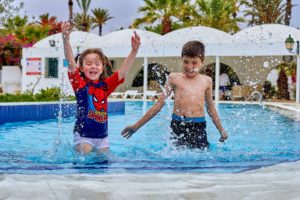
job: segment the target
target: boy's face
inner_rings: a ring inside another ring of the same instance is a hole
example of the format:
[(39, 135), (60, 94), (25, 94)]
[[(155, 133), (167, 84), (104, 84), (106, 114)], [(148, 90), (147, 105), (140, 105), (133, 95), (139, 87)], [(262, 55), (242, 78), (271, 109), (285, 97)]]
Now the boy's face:
[(91, 54), (87, 54), (83, 59), (83, 63), (82, 70), (86, 78), (92, 81), (99, 80), (100, 75), (103, 73), (104, 68), (103, 64), (98, 55), (94, 53), (89, 53)]
[(200, 67), (201, 67), (203, 63), (201, 59), (198, 57), (192, 57), (184, 56), (182, 57), (183, 65), (183, 71), (185, 75), (189, 78), (191, 78), (196, 77), (199, 73)]

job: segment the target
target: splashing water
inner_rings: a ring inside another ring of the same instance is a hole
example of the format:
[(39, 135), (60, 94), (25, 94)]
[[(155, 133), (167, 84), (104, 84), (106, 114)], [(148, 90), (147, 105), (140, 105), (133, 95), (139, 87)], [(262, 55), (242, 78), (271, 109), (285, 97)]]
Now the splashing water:
[(119, 173), (130, 172), (137, 173), (178, 172), (208, 172), (212, 173), (229, 172), (239, 172), (283, 162), (300, 160), (300, 123), (267, 109), (263, 109), (257, 105), (247, 105), (219, 104), (219, 113), (224, 127), (229, 133), (229, 140), (224, 144), (218, 142), (219, 134), (208, 116), (207, 119), (207, 129), (210, 148), (203, 151), (195, 149), (176, 149), (170, 140), (170, 112), (165, 105), (162, 111), (128, 140), (121, 137), (120, 133), (123, 128), (139, 119), (142, 115), (143, 105), (148, 109), (152, 106), (154, 102), (131, 101), (126, 103), (126, 115), (109, 115), (109, 126), (110, 154), (104, 157), (100, 157), (94, 153), (84, 156), (77, 154), (71, 145), (73, 138), (72, 132), (75, 120), (74, 118), (62, 119), (62, 126), (60, 139), (61, 143), (56, 152), (51, 156), (46, 156), (53, 148), (57, 134), (57, 120), (52, 120), (37, 122), (3, 124), (0, 128), (0, 173), (54, 173), (58, 174), (79, 173)]

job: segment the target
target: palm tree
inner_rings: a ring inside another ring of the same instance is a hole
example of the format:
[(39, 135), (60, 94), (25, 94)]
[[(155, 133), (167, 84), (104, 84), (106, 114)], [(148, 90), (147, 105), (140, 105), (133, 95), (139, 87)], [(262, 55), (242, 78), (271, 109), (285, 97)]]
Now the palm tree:
[(14, 34), (17, 30), (21, 30), (27, 25), (28, 21), (28, 17), (26, 16), (22, 17), (18, 15), (14, 17), (6, 19), (5, 23), (2, 24), (3, 29), (1, 30), (1, 34)]
[(13, 18), (9, 18), (5, 21), (7, 22), (3, 24), (3, 30), (1, 30), (1, 34), (10, 35), (11, 35), (15, 36), (20, 44), (25, 45), (29, 45), (29, 46), (33, 44), (37, 41), (42, 39), (48, 36), (49, 31), (51, 27), (49, 26), (43, 26), (39, 24), (35, 23), (32, 23), (28, 24), (28, 20), (27, 16), (24, 17), (16, 16)]
[(271, 24), (272, 23), (282, 24), (283, 22), (286, 9), (286, 4), (283, 3), (282, 0), (250, 0), (252, 1), (247, 0), (243, 0), (242, 3), (249, 9), (244, 11), (245, 12), (245, 16), (250, 16), (252, 20), (249, 20), (249, 25)]
[(81, 10), (82, 10), (81, 19), (81, 26), (83, 31), (87, 31), (90, 29), (88, 28), (90, 21), (90, 16), (87, 14), (90, 6), (91, 0), (77, 0), (77, 3)]
[(289, 26), (290, 24), (290, 22), (292, 14), (292, 9), (293, 5), (292, 4), (292, 0), (287, 0), (286, 3), (286, 8), (285, 17), (284, 22), (285, 20), (285, 25)]
[(189, 0), (144, 0), (145, 4), (145, 6), (140, 7), (137, 11), (144, 13), (144, 17), (136, 19), (132, 25), (133, 29), (134, 28), (142, 24), (151, 24), (151, 25), (156, 23), (161, 24), (162, 28), (162, 34), (165, 34), (171, 31), (172, 31), (172, 24), (174, 23), (173, 20), (177, 21), (181, 18), (187, 13), (183, 11), (189, 7), (186, 5), (189, 5)]
[(39, 16), (39, 21), (37, 21), (35, 22), (45, 28), (48, 27), (50, 28), (48, 35), (51, 35), (56, 33), (61, 32), (61, 22), (57, 22), (57, 17), (53, 16), (50, 16), (49, 13), (46, 13)]
[(222, 1), (224, 0), (196, 0), (196, 5), (197, 3), (198, 9), (194, 14), (193, 13), (194, 17), (193, 21), (194, 25), (202, 25), (218, 29), (226, 32), (230, 32), (233, 33), (239, 31), (238, 22), (244, 22), (243, 18), (239, 18), (236, 16), (239, 9), (239, 4), (238, 6), (236, 0)]
[(83, 31), (87, 32), (90, 31), (92, 25), (91, 18), (89, 15), (85, 16), (82, 15), (84, 14), (76, 13), (73, 20), (73, 23), (77, 30)]
[(13, 17), (22, 7), (23, 9), (24, 4), (23, 2), (19, 2), (19, 3), (14, 2), (14, 0), (0, 0), (0, 26), (1, 28), (1, 24), (5, 23), (6, 19)]
[(99, 34), (101, 37), (102, 33), (102, 28), (103, 26), (106, 22), (107, 21), (113, 18), (114, 17), (109, 16), (108, 10), (106, 9), (96, 8), (98, 9), (93, 9), (92, 12), (94, 16), (94, 18), (93, 16), (91, 20), (95, 25), (92, 27), (93, 29), (96, 28), (98, 25), (99, 29)]

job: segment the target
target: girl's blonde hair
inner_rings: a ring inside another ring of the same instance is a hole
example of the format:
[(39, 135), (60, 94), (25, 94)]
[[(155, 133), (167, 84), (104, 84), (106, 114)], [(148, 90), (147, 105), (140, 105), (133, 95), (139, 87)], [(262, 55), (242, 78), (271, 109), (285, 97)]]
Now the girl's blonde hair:
[[(95, 48), (90, 48), (92, 49), (88, 49), (81, 53), (78, 59), (79, 65), (79, 67), (83, 67), (83, 61), (86, 55), (91, 54), (97, 54), (103, 65), (104, 69), (103, 68), (103, 73), (100, 75), (99, 80), (102, 80), (106, 78), (107, 77), (111, 76), (113, 73), (113, 67), (110, 61), (103, 53), (101, 49)], [(81, 74), (85, 79), (85, 76), (82, 72)]]

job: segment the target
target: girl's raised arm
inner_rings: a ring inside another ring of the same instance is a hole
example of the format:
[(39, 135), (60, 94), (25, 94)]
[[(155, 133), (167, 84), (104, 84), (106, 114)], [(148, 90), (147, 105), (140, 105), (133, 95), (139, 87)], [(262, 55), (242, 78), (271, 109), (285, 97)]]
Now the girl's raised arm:
[(127, 57), (122, 64), (121, 68), (118, 71), (119, 80), (123, 79), (126, 75), (132, 66), (133, 63), (135, 59), (138, 52), (138, 51), (140, 44), (140, 38), (138, 34), (134, 31), (134, 35), (131, 38), (131, 43), (132, 49), (131, 51)]
[(72, 30), (72, 24), (69, 22), (64, 22), (62, 25), (62, 33), (64, 49), (65, 56), (69, 63), (68, 68), (71, 73), (75, 73), (77, 65), (75, 61), (74, 57), (70, 43), (70, 34)]

